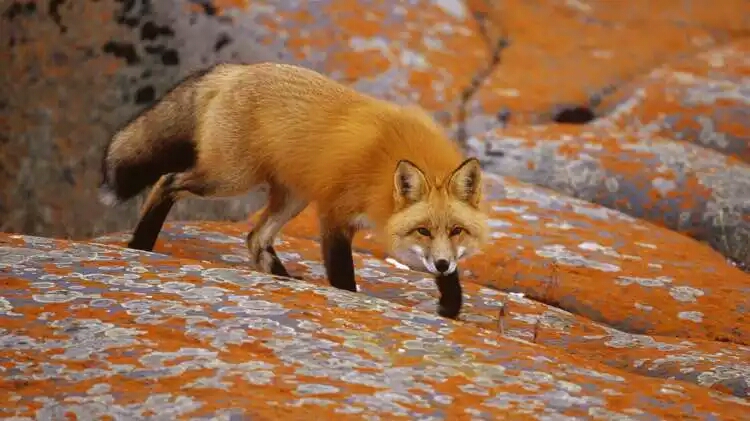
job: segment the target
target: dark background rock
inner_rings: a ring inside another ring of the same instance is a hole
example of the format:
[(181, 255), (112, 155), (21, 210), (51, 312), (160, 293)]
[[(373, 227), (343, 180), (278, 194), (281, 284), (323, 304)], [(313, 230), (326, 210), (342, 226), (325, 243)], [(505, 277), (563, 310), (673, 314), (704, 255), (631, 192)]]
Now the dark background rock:
[[(107, 208), (97, 202), (96, 195), (104, 147), (112, 133), (159, 98), (163, 93), (187, 75), (221, 61), (234, 62), (285, 61), (284, 54), (272, 54), (254, 41), (252, 29), (235, 25), (227, 18), (189, 9), (189, 4), (179, 1), (108, 1), (13, 2), (2, 12), (0, 37), (6, 44), (2, 51), (1, 118), (3, 124), (0, 157), (0, 231), (78, 238), (109, 231), (130, 228), (135, 224), (142, 197), (115, 208)], [(178, 203), (169, 219), (243, 219), (261, 203), (257, 195), (218, 202), (192, 199)]]

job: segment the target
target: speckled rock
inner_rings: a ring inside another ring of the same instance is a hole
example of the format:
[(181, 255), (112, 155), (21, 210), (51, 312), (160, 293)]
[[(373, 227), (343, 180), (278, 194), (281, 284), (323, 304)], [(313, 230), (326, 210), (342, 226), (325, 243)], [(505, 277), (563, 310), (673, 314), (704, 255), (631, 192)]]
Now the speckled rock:
[[(462, 267), (466, 304), (460, 320), (487, 329), (498, 331), (502, 320), (507, 335), (554, 347), (620, 368), (654, 377), (677, 378), (729, 391), (743, 397), (750, 395), (750, 328), (747, 301), (750, 276), (727, 263), (719, 253), (687, 237), (599, 206), (555, 194), (545, 189), (490, 176), (485, 187), (491, 201), (492, 244), (478, 255), (467, 260)], [(433, 282), (424, 274), (395, 267), (370, 233), (364, 232), (354, 238), (358, 283), (363, 293), (434, 314), (436, 297)], [(156, 244), (155, 251), (189, 259), (246, 268), (248, 260), (243, 238), (252, 224), (211, 222), (191, 223), (168, 224)], [(311, 208), (287, 224), (276, 248), (290, 271), (317, 285), (328, 286), (320, 256), (317, 220)], [(130, 235), (126, 232), (95, 238), (96, 242), (124, 246)], [(499, 316), (504, 303), (508, 304), (505, 320)], [(525, 293), (526, 299), (516, 298), (506, 292)]]
[[(594, 98), (572, 104), (580, 108), (567, 110), (565, 115), (543, 109), (552, 97), (551, 89), (568, 93), (566, 99), (578, 96), (565, 89), (584, 86), (567, 81), (598, 83), (598, 75), (611, 78), (615, 69), (633, 72), (631, 55), (671, 48), (678, 25), (647, 21), (660, 35), (655, 38), (646, 30), (628, 42), (638, 44), (641, 36), (648, 36), (650, 49), (623, 49), (607, 58), (624, 64), (620, 66), (596, 66), (589, 60), (599, 60), (592, 50), (585, 49), (558, 59), (545, 60), (551, 66), (565, 68), (569, 56), (571, 72), (580, 70), (581, 61), (588, 62), (586, 76), (568, 79), (562, 85), (556, 77), (533, 85), (533, 93), (522, 91), (516, 100), (537, 110), (515, 118), (506, 114), (498, 123), (499, 97), (517, 82), (509, 71), (497, 69), (498, 78), (489, 77), (472, 98), (467, 122), (469, 150), (484, 157), (489, 170), (600, 204), (681, 232), (707, 243), (745, 268), (750, 268), (750, 94), (748, 87), (750, 42), (742, 37), (717, 47), (715, 33), (703, 41), (700, 53), (686, 47), (660, 57), (661, 66), (635, 78), (630, 77), (605, 90), (607, 94), (591, 91)], [(706, 13), (704, 17), (695, 14), (696, 23), (705, 18), (712, 21), (727, 13), (722, 7), (709, 11), (705, 5), (687, 9), (689, 13)], [(502, 19), (514, 21), (513, 14), (527, 10), (511, 1)], [(602, 12), (600, 8), (587, 6), (572, 15), (592, 18)], [(705, 27), (695, 24), (684, 41), (705, 31)], [(513, 68), (516, 58), (504, 56), (503, 66)], [(727, 19), (730, 28), (750, 15)], [(622, 25), (619, 30), (627, 32), (639, 26)], [(611, 33), (609, 37), (597, 38), (601, 42), (615, 42)], [(554, 52), (541, 49), (539, 54), (554, 56)], [(570, 25), (588, 26), (572, 18)], [(509, 106), (514, 110), (521, 106), (510, 100)], [(748, 10), (749, 3), (744, 3), (736, 10)], [(635, 60), (640, 66), (649, 61)], [(529, 3), (527, 13), (536, 7)], [(580, 125), (559, 124), (555, 122), (576, 123)], [(544, 98), (536, 101), (536, 92)], [(561, 73), (549, 70), (560, 77)]]
[(535, 126), (509, 126), (472, 139), (472, 145), (477, 155), (482, 156), (489, 171), (514, 177), (617, 210), (691, 236), (712, 246), (723, 254), (749, 268), (750, 265), (750, 166), (736, 158), (691, 143), (679, 142), (659, 135), (594, 126), (539, 125)]
[(446, 122), (461, 100), (461, 94), (470, 84), (474, 74), (488, 63), (488, 52), (476, 21), (462, 0), (386, 0), (374, 2), (344, 0), (308, 1), (249, 2), (227, 13), (238, 19), (251, 19), (258, 27), (260, 43), (273, 51), (287, 51), (295, 61), (322, 72), (359, 90), (399, 103), (417, 103), (430, 111), (436, 112)]
[(593, 126), (610, 127), (653, 134), (697, 144), (740, 159), (750, 164), (750, 89), (747, 84), (750, 73), (750, 39), (745, 38), (660, 67), (624, 86), (600, 106), (601, 112), (605, 117), (593, 122)]
[[(169, 417), (183, 419), (231, 419), (244, 416), (259, 420), (327, 418), (348, 419), (498, 419), (578, 417), (656, 419), (677, 418), (741, 420), (750, 410), (747, 400), (685, 382), (644, 377), (575, 356), (553, 346), (538, 345), (466, 323), (446, 319), (382, 299), (321, 287), (302, 281), (278, 279), (213, 262), (140, 252), (112, 246), (1, 234), (0, 245), (0, 357), (3, 361), (0, 402), (0, 416), (22, 419)], [(237, 239), (208, 230), (203, 244), (237, 244)], [(198, 225), (182, 225), (182, 238), (203, 229)]]
[(575, 123), (586, 123), (588, 112), (563, 113), (576, 107), (584, 107), (598, 116), (606, 110), (598, 110), (600, 102), (632, 80), (666, 62), (680, 59), (744, 36), (750, 24), (750, 4), (743, 0), (725, 0), (718, 2), (699, 0), (633, 0), (626, 2), (599, 1), (523, 0), (489, 1), (483, 0), (466, 0), (482, 24), (490, 48), (503, 44), (495, 63), (483, 79), (483, 85), (472, 98), (468, 106), (475, 133), (497, 124), (497, 114), (509, 110), (511, 122), (519, 124), (548, 122), (557, 119)]
[[(126, 1), (104, 0), (96, 2), (71, 1), (51, 2), (16, 1), (4, 2), (0, 22), (1, 49), (0, 118), (4, 127), (0, 163), (0, 230), (67, 237), (81, 237), (131, 226), (137, 220), (139, 199), (115, 209), (107, 209), (96, 200), (96, 188), (100, 180), (101, 157), (109, 137), (115, 130), (150, 104), (185, 75), (220, 61), (240, 61), (251, 62), (278, 59), (242, 34), (251, 29), (233, 26), (231, 20), (213, 13), (193, 11), (185, 1)], [(220, 203), (190, 200), (178, 205), (171, 216), (177, 218), (243, 218), (259, 204), (257, 196)]]
[[(748, 218), (748, 167), (694, 146), (671, 142), (674, 138), (697, 142), (747, 160), (748, 128), (744, 124), (748, 99), (742, 82), (749, 69), (744, 58), (748, 43), (741, 40), (695, 56), (693, 52), (732, 37), (750, 14), (735, 13), (747, 4), (728, 1), (719, 7), (697, 4), (687, 9), (674, 2), (658, 2), (659, 14), (607, 4), (506, 2), (489, 7), (485, 2), (419, 1), (407, 6), (395, 0), (367, 6), (354, 1), (332, 0), (321, 3), (282, 1), (272, 5), (240, 2), (64, 2), (43, 10), (33, 2), (12, 2), (3, 14), (3, 33), (10, 42), (3, 79), (14, 81), (2, 85), (5, 134), (0, 177), (0, 230), (76, 238), (133, 226), (140, 200), (108, 210), (94, 200), (101, 152), (109, 134), (188, 73), (221, 61), (287, 61), (312, 67), (363, 91), (399, 102), (415, 101), (431, 111), (453, 131), (463, 120), (473, 137), (474, 152), (490, 158), (489, 169), (608, 206), (685, 233), (707, 243), (744, 266), (750, 261)], [(500, 130), (495, 115), (502, 107), (546, 113), (556, 104), (581, 102), (582, 92), (597, 92), (663, 61), (668, 50), (673, 63), (629, 84), (618, 84), (619, 91), (601, 109), (607, 116), (580, 130), (549, 126), (540, 131), (526, 125)], [(177, 206), (170, 219), (240, 219), (260, 205), (263, 194), (221, 202), (186, 200)], [(573, 51), (542, 40), (523, 26), (532, 13), (563, 37), (595, 36), (597, 43), (581, 45)], [(530, 62), (544, 63), (557, 78), (535, 78)], [(648, 48), (615, 50), (624, 38), (631, 43), (648, 42)], [(522, 102), (493, 105), (500, 96)], [(588, 69), (585, 77), (572, 78), (582, 67)], [(72, 24), (77, 19), (99, 23), (95, 25)]]

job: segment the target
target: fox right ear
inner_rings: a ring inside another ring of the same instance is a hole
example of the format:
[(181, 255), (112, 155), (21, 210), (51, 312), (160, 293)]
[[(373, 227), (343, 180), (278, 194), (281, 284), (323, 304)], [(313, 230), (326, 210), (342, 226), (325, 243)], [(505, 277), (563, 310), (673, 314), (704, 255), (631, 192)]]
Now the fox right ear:
[(394, 173), (394, 197), (399, 205), (416, 202), (420, 200), (424, 194), (426, 189), (426, 178), (422, 171), (413, 163), (407, 160), (400, 160)]
[(482, 171), (480, 161), (476, 158), (472, 157), (465, 160), (454, 170), (449, 179), (449, 183), (450, 189), (454, 196), (466, 202), (475, 207), (478, 206), (481, 196), (482, 180)]

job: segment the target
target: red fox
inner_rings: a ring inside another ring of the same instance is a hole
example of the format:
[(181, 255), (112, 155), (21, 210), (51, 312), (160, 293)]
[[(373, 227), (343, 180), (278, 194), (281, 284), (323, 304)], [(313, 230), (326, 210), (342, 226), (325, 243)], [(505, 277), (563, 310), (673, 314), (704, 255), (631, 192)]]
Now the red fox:
[(367, 226), (373, 230), (390, 254), (434, 274), (440, 294), (438, 312), (442, 317), (457, 318), (463, 301), (457, 267), (459, 260), (480, 250), (487, 238), (487, 218), (483, 203), (481, 166), (477, 158), (465, 158), (427, 113), (416, 106), (403, 106), (363, 94), (310, 69), (286, 64), (264, 63), (256, 64), (220, 64), (186, 79), (164, 95), (157, 103), (120, 129), (112, 138), (103, 157), (100, 200), (109, 206), (128, 200), (153, 184), (128, 247), (151, 251), (174, 201), (189, 195), (207, 198), (238, 197), (261, 185), (268, 188), (268, 201), (246, 239), (251, 263), (258, 269), (276, 275), (290, 277), (272, 245), (281, 228), (313, 202), (317, 205), (320, 223), (323, 260), (331, 286), (356, 292), (351, 242), (356, 231)]

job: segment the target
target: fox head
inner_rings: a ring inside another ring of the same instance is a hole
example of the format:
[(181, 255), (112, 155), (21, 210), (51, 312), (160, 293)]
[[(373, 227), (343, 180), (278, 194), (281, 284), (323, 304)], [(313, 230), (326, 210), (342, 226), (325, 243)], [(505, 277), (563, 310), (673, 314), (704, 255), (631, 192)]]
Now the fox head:
[(448, 275), (454, 272), (460, 259), (472, 255), (482, 247), (486, 240), (488, 231), (486, 214), (482, 208), (482, 174), (479, 161), (475, 158), (468, 158), (442, 180), (431, 180), (412, 162), (405, 160), (399, 162), (393, 176), (395, 211), (386, 224), (385, 233), (389, 241), (390, 251), (400, 260), (412, 267), (421, 267), (435, 275)]

